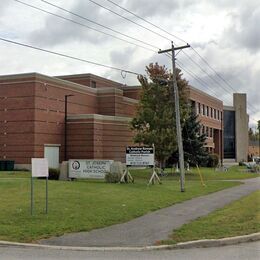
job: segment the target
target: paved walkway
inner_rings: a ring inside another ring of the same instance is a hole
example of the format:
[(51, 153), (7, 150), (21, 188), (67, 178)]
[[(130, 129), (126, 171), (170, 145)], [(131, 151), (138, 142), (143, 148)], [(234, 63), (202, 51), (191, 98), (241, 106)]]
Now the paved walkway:
[(112, 226), (87, 232), (73, 233), (40, 241), (41, 244), (71, 246), (102, 246), (106, 247), (113, 246), (146, 246), (155, 244), (157, 241), (167, 239), (174, 229), (176, 229), (189, 222), (199, 217), (204, 216), (215, 210), (223, 207), (227, 204), (260, 189), (260, 177), (256, 178), (243, 180), (244, 184), (239, 186), (227, 189), (204, 196), (195, 198), (148, 214), (125, 223)]

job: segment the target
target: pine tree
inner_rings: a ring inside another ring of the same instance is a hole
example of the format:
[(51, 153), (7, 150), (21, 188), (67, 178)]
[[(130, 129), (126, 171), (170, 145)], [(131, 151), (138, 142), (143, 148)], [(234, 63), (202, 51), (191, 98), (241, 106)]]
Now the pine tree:
[(204, 147), (206, 139), (206, 135), (200, 133), (200, 129), (201, 129), (200, 123), (198, 120), (198, 116), (191, 109), (189, 116), (185, 121), (183, 127), (182, 133), (183, 137), (183, 141), (184, 157), (185, 161), (192, 165), (199, 165), (206, 160), (207, 160), (208, 154), (205, 149)]

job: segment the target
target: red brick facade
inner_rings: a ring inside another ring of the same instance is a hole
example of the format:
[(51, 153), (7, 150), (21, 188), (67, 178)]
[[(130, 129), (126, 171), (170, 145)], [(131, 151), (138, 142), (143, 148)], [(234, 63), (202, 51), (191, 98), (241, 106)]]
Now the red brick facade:
[[(116, 82), (90, 74), (50, 77), (35, 73), (4, 76), (0, 76), (0, 159), (15, 160), (16, 166), (27, 167), (32, 157), (44, 157), (44, 150), (46, 146), (59, 146), (59, 163), (64, 160), (65, 95), (74, 95), (68, 97), (67, 152), (68, 158), (88, 159), (86, 158), (111, 159), (125, 161), (125, 146), (132, 143), (133, 133), (129, 126), (129, 120), (134, 116), (140, 93), (140, 88), (124, 86)], [(221, 119), (223, 108), (222, 102), (196, 89), (190, 88), (188, 92), (191, 101), (199, 115), (201, 122), (204, 126), (204, 131), (208, 132), (207, 146), (213, 152), (221, 153)]]
[[(110, 158), (123, 160), (124, 147), (127, 143), (131, 143), (132, 137), (132, 133), (128, 125), (129, 117), (134, 116), (137, 101), (128, 97), (121, 88), (121, 84), (114, 82), (89, 74), (76, 77), (78, 81), (85, 84), (81, 85), (60, 78), (49, 77), (35, 73), (27, 74), (4, 76), (0, 77), (0, 159), (15, 160), (16, 165), (29, 165), (32, 157), (44, 157), (44, 147), (47, 145), (58, 145), (60, 148), (60, 163), (64, 158), (64, 129), (65, 107), (65, 95), (74, 95), (68, 98), (68, 115), (85, 115), (89, 119), (78, 120), (72, 119), (68, 123), (68, 156), (75, 158)], [(96, 88), (92, 88), (85, 85), (95, 79), (96, 84)], [(103, 115), (102, 120), (97, 115)]]
[(223, 158), (223, 102), (199, 90), (189, 86), (188, 92), (188, 96), (191, 102), (193, 108), (197, 115), (202, 127), (201, 131), (207, 135), (206, 143), (206, 147), (209, 151), (209, 152), (218, 154), (220, 158)]

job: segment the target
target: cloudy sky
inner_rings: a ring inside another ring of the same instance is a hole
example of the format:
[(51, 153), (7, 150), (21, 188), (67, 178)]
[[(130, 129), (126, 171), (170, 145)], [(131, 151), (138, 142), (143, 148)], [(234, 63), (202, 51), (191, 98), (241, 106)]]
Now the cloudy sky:
[[(158, 26), (164, 29), (164, 32), (158, 29), (117, 7), (107, 0), (49, 0), (48, 2), (61, 7), (85, 18), (83, 19), (48, 4), (40, 0), (20, 0), (23, 2), (50, 12), (48, 13), (31, 8), (13, 0), (0, 0), (0, 37), (87, 60), (143, 74), (145, 73), (145, 66), (152, 62), (158, 62), (171, 68), (170, 58), (162, 54), (157, 54), (158, 49), (170, 48), (171, 39), (177, 47), (188, 43), (193, 47), (177, 54), (177, 62), (183, 69), (183, 75), (193, 86), (221, 99), (228, 105), (232, 105), (232, 91), (247, 93), (248, 97), (248, 110), (251, 126), (260, 118), (260, 0), (163, 0), (159, 1), (151, 0), (113, 0), (113, 1)], [(0, 41), (0, 75), (30, 72), (37, 72), (49, 75), (59, 75), (81, 73), (92, 73), (102, 76), (127, 84), (137, 84), (136, 76), (82, 62), (60, 57)], [(124, 19), (102, 7), (109, 9), (128, 19)], [(93, 21), (105, 27), (89, 22)], [(75, 23), (64, 19), (69, 19), (77, 22)], [(52, 13), (60, 17), (51, 15)]]

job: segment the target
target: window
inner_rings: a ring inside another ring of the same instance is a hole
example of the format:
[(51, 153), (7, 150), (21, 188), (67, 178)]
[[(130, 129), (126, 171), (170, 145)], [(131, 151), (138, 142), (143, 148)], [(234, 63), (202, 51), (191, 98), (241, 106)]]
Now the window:
[(206, 115), (209, 116), (209, 107), (207, 105), (206, 110)]
[(209, 132), (211, 139), (213, 136), (213, 128), (210, 128), (210, 132)]
[(92, 88), (96, 88), (96, 82), (95, 81), (91, 81), (91, 86)]
[(203, 103), (202, 108), (202, 114), (205, 115), (205, 105)]
[(206, 127), (206, 136), (209, 137), (209, 127)]
[(210, 117), (213, 118), (213, 110), (211, 106), (210, 109)]
[(198, 110), (198, 114), (202, 113), (201, 112), (201, 108), (200, 105), (202, 104), (198, 103), (197, 104)]
[(220, 111), (218, 109), (217, 114), (217, 119), (220, 120)]
[(216, 119), (216, 109), (214, 109), (214, 119)]

